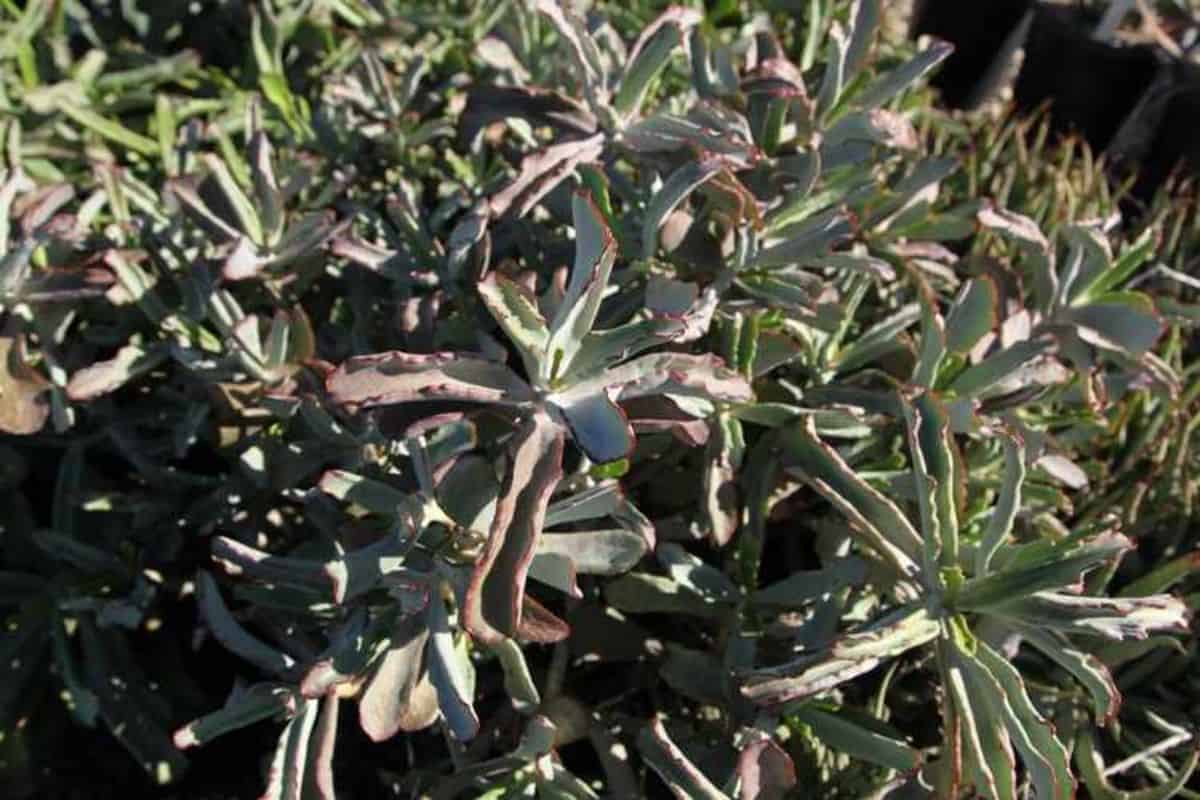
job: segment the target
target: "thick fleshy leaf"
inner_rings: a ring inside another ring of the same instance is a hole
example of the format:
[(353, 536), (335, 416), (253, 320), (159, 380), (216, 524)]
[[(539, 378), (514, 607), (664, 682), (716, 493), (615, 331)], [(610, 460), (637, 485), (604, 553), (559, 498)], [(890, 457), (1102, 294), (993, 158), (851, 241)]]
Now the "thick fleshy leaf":
[(913, 577), (919, 574), (924, 548), (922, 539), (905, 516), (893, 502), (863, 481), (833, 448), (820, 441), (816, 434), (814, 421), (810, 418), (783, 430), (781, 439), (784, 455), (783, 466), (788, 472), (809, 482), (848, 518), (852, 526), (865, 542), (889, 561), (902, 576)]
[(1090, 570), (1119, 558), (1134, 546), (1131, 541), (1121, 535), (1108, 535), (1086, 543), (1067, 555), (1036, 564), (1018, 566), (968, 580), (961, 588), (955, 602), (963, 608), (977, 611), (1008, 602), (1015, 597), (1026, 597), (1036, 592), (1052, 589), (1067, 589), (1078, 584), (1084, 574)]
[(881, 106), (908, 89), (939, 64), (953, 52), (954, 46), (945, 41), (934, 41), (930, 46), (900, 66), (884, 74), (878, 78), (853, 99), (855, 105), (866, 108)]
[(401, 731), (405, 714), (410, 705), (423, 673), (423, 661), (429, 630), (423, 615), (411, 615), (399, 618), (391, 637), (390, 646), (371, 675), (358, 702), (360, 727), (373, 742), (387, 741)]
[(716, 787), (707, 776), (696, 767), (670, 738), (659, 715), (638, 734), (638, 748), (646, 762), (667, 785), (678, 800), (731, 800)]
[(757, 670), (747, 675), (741, 687), (741, 694), (759, 705), (774, 706), (813, 696), (874, 669), (883, 661), (930, 642), (940, 634), (941, 626), (924, 607), (911, 606), (902, 608), (859, 630), (841, 637), (825, 652), (804, 656), (779, 666)]
[(1004, 720), (1008, 733), (1028, 772), (1037, 797), (1052, 800), (1071, 800), (1075, 794), (1075, 781), (1071, 774), (1068, 752), (1055, 735), (1053, 725), (1040, 714), (1032, 703), (1020, 674), (1008, 661), (981, 641), (977, 640), (974, 656), (982, 669), (995, 678), (1003, 693), (998, 699), (1004, 701), (997, 707), (1004, 715)]
[(918, 750), (902, 741), (879, 730), (876, 725), (867, 726), (868, 721), (879, 722), (872, 718), (856, 719), (856, 715), (832, 712), (816, 704), (806, 704), (788, 712), (812, 728), (813, 733), (823, 744), (863, 761), (903, 772), (912, 772), (920, 766), (922, 758)]
[(619, 610), (631, 613), (650, 613), (683, 614), (702, 617), (720, 617), (728, 611), (730, 605), (695, 591), (669, 577), (637, 572), (632, 572), (604, 584), (604, 596), (608, 603)]
[(698, 187), (724, 168), (725, 162), (720, 157), (713, 156), (697, 161), (689, 161), (675, 170), (667, 179), (661, 188), (651, 199), (642, 218), (642, 258), (652, 258), (657, 251), (659, 231), (669, 214)]
[(738, 756), (737, 773), (740, 781), (739, 800), (783, 800), (797, 784), (796, 768), (791, 758), (772, 738), (762, 736), (744, 746)]
[(1021, 341), (989, 356), (981, 362), (968, 368), (957, 375), (950, 385), (950, 390), (961, 397), (974, 397), (985, 393), (1011, 377), (1043, 355), (1053, 350), (1055, 345), (1054, 340), (1046, 336), (1038, 339)]
[(899, 335), (920, 318), (923, 310), (920, 305), (913, 303), (902, 307), (894, 313), (878, 322), (852, 341), (846, 344), (837, 355), (836, 365), (839, 372), (849, 372), (862, 367), (904, 346)]
[(604, 134), (598, 133), (586, 138), (558, 143), (532, 153), (522, 159), (519, 172), (506, 187), (488, 200), (488, 207), (492, 215), (498, 218), (512, 209), (516, 218), (523, 217), (557, 186), (571, 177), (579, 164), (597, 160), (603, 151), (605, 141)]
[(613, 108), (625, 117), (633, 116), (641, 106), (650, 84), (666, 65), (674, 52), (682, 43), (688, 28), (698, 23), (703, 18), (700, 14), (690, 9), (683, 13), (683, 9), (671, 9), (661, 16), (642, 34), (635, 46), (613, 101)]
[(1100, 659), (1075, 647), (1067, 637), (1057, 632), (1045, 630), (1039, 627), (1022, 626), (1018, 629), (1023, 640), (1068, 672), (1088, 690), (1093, 702), (1093, 712), (1099, 725), (1107, 725), (1115, 719), (1122, 702), (1122, 697), (1111, 672)]
[(464, 602), (463, 624), (472, 635), (485, 643), (516, 636), (521, 623), (525, 581), (530, 564), (535, 554), (550, 498), (561, 477), (565, 435), (563, 429), (540, 410), (530, 416), (518, 430), (509, 446), (504, 482), (484, 550), (475, 566)]
[(1001, 439), (1005, 456), (1004, 474), (1000, 490), (982, 539), (976, 551), (976, 575), (988, 574), (992, 557), (1011, 534), (1016, 515), (1021, 503), (1021, 490), (1025, 477), (1025, 449), (1022, 442), (1013, 435), (1003, 435)]
[(1147, 638), (1151, 632), (1187, 632), (1190, 615), (1187, 605), (1171, 595), (1156, 595), (1134, 598), (1104, 598), (1045, 591), (1017, 598), (992, 607), (992, 613), (1013, 618), (1025, 624), (1070, 633), (1095, 635), (1117, 640)]
[(466, 402), (513, 404), (533, 399), (530, 386), (504, 365), (467, 354), (441, 353), (426, 355), (393, 351), (373, 355), (353, 357), (334, 370), (327, 379), (325, 388), (334, 402), (363, 408), (398, 403), (434, 400), (454, 400)]
[(590, 332), (585, 338), (564, 381), (569, 384), (573, 379), (599, 375), (612, 366), (640, 354), (646, 350), (678, 339), (688, 331), (688, 314), (684, 313), (675, 317), (656, 315), (648, 319), (635, 320), (611, 329)]
[(541, 700), (520, 646), (515, 641), (508, 639), (491, 646), (503, 668), (505, 689), (518, 711), (528, 713), (540, 706)]
[(962, 288), (953, 305), (946, 320), (947, 347), (952, 352), (960, 354), (968, 354), (980, 339), (995, 328), (999, 322), (999, 295), (995, 282), (987, 276), (969, 280)]
[(639, 121), (628, 127), (623, 133), (623, 143), (637, 153), (649, 154), (695, 148), (729, 160), (733, 166), (747, 166), (759, 160), (760, 154), (757, 148), (736, 132), (709, 126), (697, 121), (666, 114), (659, 114)]
[(310, 699), (300, 703), (295, 716), (290, 719), (281, 733), (269, 771), (267, 787), (260, 800), (299, 800), (303, 797), (305, 780), (309, 765), (310, 744), (320, 710), (320, 700)]
[(547, 510), (545, 525), (549, 527), (601, 518), (615, 513), (628, 500), (618, 481), (611, 480), (602, 482), (554, 501)]
[(723, 571), (707, 563), (675, 542), (665, 542), (658, 547), (656, 554), (659, 560), (675, 582), (712, 603), (734, 603), (740, 598), (740, 590), (730, 577)]
[(631, 454), (636, 444), (634, 433), (623, 411), (602, 393), (588, 397), (573, 396), (570, 401), (559, 404), (553, 396), (550, 402), (562, 416), (563, 420), (570, 431), (574, 442), (594, 464), (603, 464), (626, 458)]
[(751, 599), (756, 604), (770, 607), (797, 608), (846, 588), (862, 584), (867, 579), (867, 563), (858, 557), (846, 557), (838, 560), (823, 569), (797, 572), (754, 593)]
[(274, 171), (274, 155), (271, 143), (265, 132), (258, 130), (252, 136), (248, 148), (248, 159), (258, 214), (261, 219), (265, 244), (270, 247), (276, 245), (283, 234), (286, 220), (283, 205), (284, 201)]
[(217, 536), (212, 539), (210, 547), (213, 560), (221, 566), (228, 575), (244, 576), (273, 583), (287, 584), (318, 590), (324, 593), (332, 593), (333, 584), (325, 568), (325, 563), (318, 560), (275, 555), (244, 544), (229, 537)]
[(711, 354), (697, 355), (682, 353), (653, 353), (613, 367), (606, 371), (576, 383), (557, 396), (562, 403), (574, 402), (574, 398), (611, 390), (615, 392), (614, 400), (621, 401), (650, 395), (669, 394), (678, 397), (692, 397), (736, 403), (748, 402), (753, 399), (753, 392), (745, 377), (727, 367), (721, 359)]
[(961, 740), (963, 772), (977, 795), (990, 800), (1012, 800), (1016, 797), (1015, 755), (1006, 725), (1003, 690), (988, 672), (954, 644), (948, 643), (942, 648), (943, 660), (947, 662), (942, 675), (946, 692), (958, 724)]
[(317, 486), (320, 490), (341, 501), (353, 503), (375, 513), (390, 515), (397, 514), (408, 505), (409, 498), (407, 494), (383, 482), (368, 478), (343, 470), (329, 470), (323, 474)]
[(750, 269), (768, 269), (812, 262), (828, 256), (833, 247), (849, 238), (853, 232), (853, 226), (847, 213), (839, 208), (815, 216), (803, 222), (779, 231), (780, 242), (758, 253), (746, 266)]
[(897, 150), (914, 151), (918, 149), (920, 142), (916, 128), (905, 115), (881, 109), (870, 110), (851, 113), (841, 119), (827, 131), (822, 144), (825, 153), (833, 152), (835, 147), (864, 143)]
[(604, 102), (607, 98), (603, 86), (604, 72), (599, 49), (588, 30), (585, 22), (575, 11), (555, 0), (535, 0), (535, 8), (550, 19), (561, 40), (565, 44), (590, 99), (594, 102)]
[(616, 575), (626, 572), (638, 563), (648, 551), (649, 545), (645, 538), (637, 533), (619, 529), (560, 533), (544, 532), (539, 539), (537, 551), (539, 556), (552, 554), (570, 560), (579, 573), (605, 575)]
[(841, 25), (835, 22), (829, 30), (825, 70), (817, 97), (817, 113), (824, 118), (835, 108), (846, 86), (846, 66), (849, 44), (846, 34)]
[(7, 335), (0, 335), (0, 431), (17, 435), (33, 434), (41, 430), (50, 414), (50, 405), (45, 395), (51, 383), (39, 373), (26, 365), (23, 356), (24, 347), (22, 341), (15, 337)]
[(146, 348), (131, 344), (121, 348), (112, 359), (95, 363), (74, 373), (67, 385), (66, 392), (69, 399), (76, 401), (86, 401), (113, 392), (134, 378), (155, 368), (167, 358), (167, 352), (158, 348)]
[(206, 572), (202, 570), (196, 574), (196, 586), (197, 604), (203, 618), (214, 635), (226, 648), (267, 672), (277, 674), (289, 674), (296, 666), (295, 659), (260, 640), (244, 628), (233, 616), (225, 604), (215, 580)]
[(1103, 295), (1087, 305), (1074, 307), (1063, 311), (1055, 320), (1076, 326), (1079, 336), (1092, 345), (1104, 349), (1116, 349), (1137, 358), (1151, 349), (1167, 328), (1148, 297), (1137, 292)]
[(927, 571), (934, 572), (941, 566), (952, 567), (958, 564), (958, 514), (955, 495), (955, 447), (951, 434), (949, 416), (944, 406), (928, 393), (923, 393), (904, 405), (905, 416), (919, 510), (922, 518), (921, 534), (925, 549)]
[(310, 794), (318, 800), (336, 800), (333, 769), (333, 757), (337, 734), (341, 699), (335, 693), (322, 698), (318, 716), (310, 744), (309, 765), (305, 779), (305, 787), (302, 791), (302, 798)]
[(538, 644), (551, 644), (564, 641), (570, 636), (571, 631), (566, 622), (547, 609), (530, 595), (523, 596), (520, 620), (516, 633), (518, 639)]
[(539, 378), (544, 385), (550, 385), (559, 377), (567, 373), (587, 334), (591, 331), (608, 283), (609, 276), (617, 254), (617, 243), (602, 214), (588, 194), (578, 192), (573, 195), (572, 205), (576, 253), (571, 275), (562, 300), (550, 326), (550, 335)]
[(449, 627), (445, 606), (440, 597), (429, 602), (426, 618), (426, 624), (430, 635), (428, 665), (430, 679), (437, 692), (438, 704), (447, 726), (458, 741), (465, 742), (474, 738), (479, 729), (479, 719), (472, 705), (472, 682), (465, 671), (471, 668), (469, 659), (455, 643), (454, 636)]
[(703, 476), (703, 489), (710, 536), (717, 546), (724, 546), (732, 539), (740, 520), (740, 507), (737, 475), (743, 460), (746, 446), (741, 422), (731, 414), (722, 413), (717, 415), (712, 426), (713, 433), (708, 440), (706, 451), (706, 464)]
[(223, 734), (269, 718), (273, 718), (294, 711), (297, 698), (293, 690), (280, 685), (262, 683), (235, 691), (223, 707), (199, 718), (178, 729), (173, 736), (175, 747), (182, 749), (204, 745)]
[(527, 375), (539, 375), (542, 371), (542, 360), (546, 353), (549, 334), (547, 323), (538, 306), (536, 297), (525, 287), (493, 271), (477, 285), (477, 289), (488, 310), (520, 354)]

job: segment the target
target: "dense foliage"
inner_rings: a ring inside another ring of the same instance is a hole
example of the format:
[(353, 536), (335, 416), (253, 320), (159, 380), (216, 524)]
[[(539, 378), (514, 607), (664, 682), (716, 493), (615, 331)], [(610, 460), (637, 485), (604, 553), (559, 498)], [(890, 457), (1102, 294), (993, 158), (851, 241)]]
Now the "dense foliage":
[[(947, 119), (932, 110), (922, 81), (950, 52), (942, 42), (899, 43), (882, 1), (683, 5), (597, 2), (586, 15), (560, 0), (219, 0), (208, 4), (0, 0), (0, 495), (0, 665), (0, 769), (10, 797), (128, 782), (130, 765), (168, 796), (360, 797), (825, 797), (1190, 798), (1200, 694), (1194, 634), (1197, 362), (1188, 327), (1200, 319), (1188, 255), (1193, 218), (1161, 201), (1138, 225), (1090, 153), (1049, 142), (1034, 122)], [(190, 767), (233, 740), (243, 775)]]

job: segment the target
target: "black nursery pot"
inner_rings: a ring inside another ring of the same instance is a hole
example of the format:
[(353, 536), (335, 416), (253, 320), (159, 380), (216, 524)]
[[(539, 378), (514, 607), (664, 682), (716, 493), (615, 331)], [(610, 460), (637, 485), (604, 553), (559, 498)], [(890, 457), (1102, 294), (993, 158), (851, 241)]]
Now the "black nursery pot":
[(984, 2), (965, 2), (961, 0), (925, 0), (920, 6), (912, 28), (913, 37), (927, 34), (954, 44), (955, 49), (932, 79), (932, 84), (941, 91), (943, 104), (955, 108), (964, 107), (1000, 52), (1006, 41), (1033, 5), (1033, 0), (988, 0)]
[(1195, 134), (1195, 126), (1200, 117), (1200, 68), (1187, 63), (1176, 63), (1173, 85), (1155, 134), (1146, 150), (1139, 168), (1139, 179), (1134, 192), (1141, 198), (1148, 199), (1177, 168), (1193, 175), (1200, 170), (1200, 139)]
[(1160, 64), (1156, 51), (1150, 46), (1114, 46), (1093, 40), (1089, 35), (1095, 23), (1072, 9), (1056, 6), (1038, 6), (1025, 45), (1025, 57), (1014, 91), (1016, 104), (1024, 110), (1033, 110), (1050, 101), (1052, 130), (1060, 134), (1079, 133), (1096, 152), (1105, 149), (1156, 77)]

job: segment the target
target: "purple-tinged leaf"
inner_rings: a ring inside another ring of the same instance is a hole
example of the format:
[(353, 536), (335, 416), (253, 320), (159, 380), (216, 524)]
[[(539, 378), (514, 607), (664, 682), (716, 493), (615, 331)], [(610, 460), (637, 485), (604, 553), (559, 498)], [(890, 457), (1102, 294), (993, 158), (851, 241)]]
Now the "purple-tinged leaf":
[(771, 738), (761, 735), (742, 748), (737, 761), (737, 773), (740, 780), (739, 800), (783, 800), (798, 782), (794, 763), (789, 755)]
[(373, 742), (381, 742), (390, 739), (402, 730), (405, 711), (409, 708), (423, 673), (423, 661), (429, 630), (423, 615), (410, 615), (399, 618), (392, 634), (391, 644), (372, 674), (358, 702), (360, 727)]
[(312, 735), (320, 709), (320, 700), (310, 699), (301, 702), (296, 715), (288, 722), (280, 736), (269, 770), (268, 785), (260, 800), (299, 800), (303, 797)]
[(568, 6), (557, 0), (535, 0), (535, 8), (550, 19), (562, 42), (566, 44), (580, 77), (589, 100), (594, 106), (607, 101), (607, 92), (604, 86), (604, 70), (599, 50), (587, 29), (586, 23)]
[(1015, 598), (992, 607), (992, 613), (1034, 626), (1069, 633), (1093, 635), (1118, 640), (1148, 638), (1152, 632), (1185, 633), (1192, 613), (1184, 602), (1170, 595), (1155, 595), (1133, 598), (1108, 598), (1044, 591)]
[(478, 640), (488, 643), (515, 636), (521, 625), (525, 582), (530, 563), (535, 555), (538, 537), (542, 530), (549, 500), (561, 477), (565, 431), (543, 412), (538, 411), (529, 416), (515, 434), (509, 446), (504, 482), (484, 550), (474, 568), (462, 609), (463, 625)]
[(647, 763), (667, 785), (678, 800), (729, 800), (728, 796), (719, 790), (704, 773), (695, 766), (669, 737), (661, 715), (656, 715), (652, 722), (639, 733), (637, 740), (638, 748)]
[(352, 357), (331, 373), (326, 382), (326, 390), (335, 403), (363, 408), (399, 403), (434, 400), (453, 400), (467, 402), (514, 404), (534, 399), (530, 387), (506, 366), (473, 355), (452, 353), (415, 354), (394, 351), (372, 355)]
[[(336, 739), (340, 705), (340, 699), (335, 693), (325, 697), (322, 701), (311, 744), (309, 756), (310, 766), (306, 782), (311, 786), (311, 796), (315, 796), (316, 800), (336, 800), (332, 764)], [(305, 791), (303, 797), (310, 797), (310, 791)]]
[(548, 610), (531, 596), (527, 594), (523, 597), (521, 614), (516, 638), (538, 644), (551, 644), (566, 640), (570, 635), (570, 628), (567, 623)]
[(762, 156), (760, 151), (745, 137), (734, 131), (713, 127), (694, 120), (666, 114), (661, 114), (642, 120), (628, 127), (622, 134), (621, 142), (636, 153), (643, 154), (666, 153), (693, 148), (725, 159), (731, 167), (739, 168), (746, 167), (758, 162)]
[(575, 398), (602, 392), (615, 392), (614, 400), (623, 401), (646, 396), (667, 394), (735, 403), (748, 402), (753, 399), (753, 391), (743, 376), (727, 367), (719, 357), (710, 354), (698, 355), (679, 353), (653, 353), (613, 367), (603, 373), (580, 381), (558, 395), (559, 401), (566, 403), (573, 402)]
[(885, 660), (893, 658), (913, 648), (926, 644), (941, 635), (941, 625), (923, 606), (911, 605), (903, 607), (859, 630), (842, 636), (826, 652), (805, 655), (779, 666), (755, 670), (747, 675), (741, 687), (742, 695), (759, 705), (774, 706), (819, 694), (872, 670)]
[(557, 186), (572, 175), (579, 164), (597, 160), (603, 151), (605, 140), (604, 133), (598, 133), (581, 140), (560, 142), (525, 156), (521, 162), (519, 172), (505, 188), (490, 198), (487, 204), (493, 217), (501, 217), (513, 208), (516, 219), (523, 217)]

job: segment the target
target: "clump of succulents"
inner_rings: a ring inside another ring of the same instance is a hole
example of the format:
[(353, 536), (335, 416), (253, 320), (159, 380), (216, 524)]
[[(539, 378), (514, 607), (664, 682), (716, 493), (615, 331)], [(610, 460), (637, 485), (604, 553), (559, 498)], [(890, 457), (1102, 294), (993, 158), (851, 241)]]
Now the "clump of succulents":
[[(1197, 763), (1174, 699), (1196, 697), (1193, 686), (1149, 687), (1147, 663), (1182, 674), (1195, 659), (1188, 628), (1196, 561), (1190, 536), (1195, 378), (1183, 331), (1197, 316), (1185, 297), (1145, 281), (1154, 233), (1114, 247), (1115, 217), (1061, 219), (1017, 195), (988, 196), (996, 171), (930, 154), (915, 90), (950, 49), (883, 42), (878, 0), (811, 3), (805, 15), (747, 15), (737, 27), (716, 27), (698, 8), (508, 0), (487, 4), (268, 0), (220, 4), (247, 56), (236, 65), (207, 49), (176, 54), (191, 12), (72, 2), (1, 9), (4, 171), (0, 176), (0, 453), (4, 662), (13, 666), (0, 694), (0, 760), (36, 763), (51, 713), (110, 730), (153, 781), (173, 783), (219, 738), (273, 719), (280, 735), (264, 767), (265, 797), (336, 797), (389, 788), (396, 796), (779, 798), (813, 787), (824, 796), (1071, 797), (1080, 783), (1097, 796), (1167, 797), (1185, 787)], [(189, 661), (228, 654), (217, 700)]]

